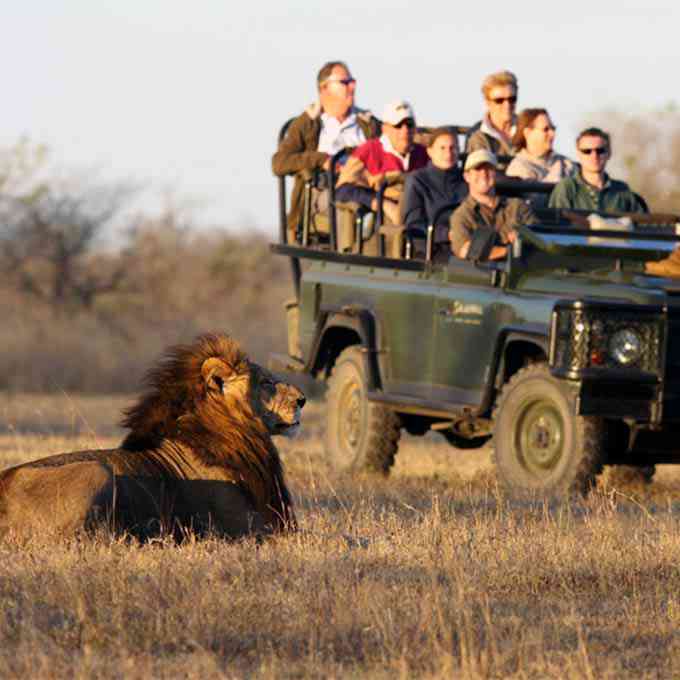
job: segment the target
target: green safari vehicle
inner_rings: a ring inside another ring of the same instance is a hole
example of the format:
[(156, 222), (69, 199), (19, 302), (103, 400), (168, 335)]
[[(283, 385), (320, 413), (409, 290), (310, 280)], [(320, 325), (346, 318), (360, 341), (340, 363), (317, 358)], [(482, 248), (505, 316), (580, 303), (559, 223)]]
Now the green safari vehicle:
[(674, 216), (632, 215), (632, 229), (589, 229), (585, 214), (544, 209), (536, 226), (518, 228), (519, 237), (506, 260), (485, 263), (433, 258), (431, 238), (427, 239), (423, 258), (410, 256), (417, 248), (404, 248), (404, 257), (387, 257), (383, 247), (368, 255), (361, 241), (372, 238), (357, 221), (356, 242), (342, 253), (332, 232), (327, 243), (288, 244), (286, 240), (285, 199), (282, 203), (281, 241), (270, 248), (291, 260), (296, 296), (288, 305), (289, 355), (271, 355), (272, 368), (304, 373), (327, 382), (326, 453), (338, 468), (387, 474), (394, 461), (402, 429), (417, 436), (436, 429), (458, 448), (476, 449), (491, 440), (499, 484), (511, 493), (564, 496), (589, 490), (604, 465), (628, 465), (648, 470), (658, 463), (680, 463), (680, 281), (646, 275), (644, 262), (663, 259), (679, 244)]

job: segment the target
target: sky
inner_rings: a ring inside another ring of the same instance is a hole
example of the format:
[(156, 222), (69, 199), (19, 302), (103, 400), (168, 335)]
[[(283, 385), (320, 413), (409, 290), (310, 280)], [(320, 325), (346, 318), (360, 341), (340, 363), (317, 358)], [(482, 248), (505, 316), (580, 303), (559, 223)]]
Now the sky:
[(398, 97), (412, 102), (419, 124), (472, 124), (482, 113), (480, 83), (486, 74), (508, 68), (517, 74), (520, 86), (518, 107), (545, 106), (557, 125), (556, 150), (573, 157), (573, 139), (583, 124), (607, 125), (606, 110), (651, 112), (679, 100), (677, 69), (680, 62), (680, 3), (638, 0), (549, 2), (456, 2), (357, 0), (329, 3), (295, 0), (229, 2), (225, 0), (117, 0), (112, 4), (96, 0), (3, 0), (0, 42), (5, 91), (0, 128), (0, 146), (10, 147), (23, 137), (48, 146), (50, 163), (61, 172), (97, 177), (99, 181), (127, 181), (139, 184), (138, 206), (153, 213), (167, 198), (189, 207), (194, 224), (276, 232), (276, 184), (269, 166), (280, 126), (316, 99), (315, 74), (326, 60), (345, 59), (357, 80), (357, 104), (379, 115), (386, 102)]

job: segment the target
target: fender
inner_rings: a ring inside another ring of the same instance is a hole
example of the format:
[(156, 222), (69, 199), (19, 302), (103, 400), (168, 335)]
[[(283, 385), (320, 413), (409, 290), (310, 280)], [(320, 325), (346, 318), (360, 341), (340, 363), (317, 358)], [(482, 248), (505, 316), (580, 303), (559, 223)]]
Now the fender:
[(336, 329), (345, 329), (359, 338), (365, 370), (369, 380), (369, 390), (382, 390), (381, 371), (378, 358), (381, 351), (379, 347), (379, 323), (373, 310), (355, 305), (321, 305), (318, 317), (314, 336), (305, 371), (314, 374), (324, 370), (329, 371), (337, 355), (347, 346), (354, 343), (343, 343), (339, 346), (328, 338)]
[(546, 357), (548, 356), (549, 346), (549, 329), (547, 325), (532, 324), (525, 327), (519, 326), (509, 326), (504, 328), (499, 332), (495, 349), (480, 408), (480, 414), (492, 408), (496, 391), (502, 388), (506, 366), (508, 346), (516, 342), (522, 342), (532, 345)]

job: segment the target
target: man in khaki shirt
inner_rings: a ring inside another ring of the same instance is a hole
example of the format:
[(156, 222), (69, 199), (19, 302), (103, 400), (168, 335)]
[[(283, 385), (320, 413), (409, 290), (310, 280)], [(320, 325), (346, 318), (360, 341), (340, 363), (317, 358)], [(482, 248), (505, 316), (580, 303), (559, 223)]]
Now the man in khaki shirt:
[(482, 148), (469, 154), (465, 163), (463, 175), (469, 189), (469, 195), (451, 215), (449, 236), (452, 250), (461, 259), (467, 259), (474, 232), (480, 227), (490, 227), (496, 231), (496, 239), (487, 259), (494, 260), (505, 258), (507, 252), (507, 246), (516, 240), (515, 226), (534, 223), (536, 219), (530, 207), (522, 199), (498, 197), (495, 192), (497, 161), (493, 153)]

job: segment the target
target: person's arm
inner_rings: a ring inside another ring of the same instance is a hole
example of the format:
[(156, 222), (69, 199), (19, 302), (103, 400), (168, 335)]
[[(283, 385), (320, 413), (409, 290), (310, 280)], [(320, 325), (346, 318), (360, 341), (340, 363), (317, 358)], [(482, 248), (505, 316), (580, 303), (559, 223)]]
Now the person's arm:
[(631, 191), (630, 198), (631, 207), (629, 208), (630, 212), (639, 213), (649, 213), (649, 209), (643, 197), (638, 195)]
[(292, 122), (272, 159), (272, 169), (275, 175), (281, 176), (289, 174), (293, 174), (305, 169), (323, 168), (328, 158), (328, 154), (312, 149), (307, 149), (305, 145), (304, 132), (305, 114)]
[(486, 134), (480, 130), (478, 130), (470, 136), (467, 142), (466, 151), (468, 154), (479, 149), (483, 149), (492, 151), (489, 141)]
[(408, 228), (426, 230), (428, 225), (428, 220), (425, 202), (421, 186), (415, 180), (415, 175), (407, 175), (405, 185), (403, 204), (403, 224)]
[(509, 177), (514, 177), (522, 179), (529, 179), (534, 180), (536, 177), (527, 164), (523, 162), (521, 158), (515, 157), (506, 168), (505, 175)]
[(469, 252), (472, 234), (465, 224), (464, 214), (461, 206), (455, 210), (451, 215), (449, 222), (450, 227), (449, 232), (449, 238), (452, 252), (458, 257), (462, 259), (466, 258)]
[(551, 192), (548, 204), (549, 208), (572, 208), (569, 194), (567, 181), (563, 180), (556, 185)]

